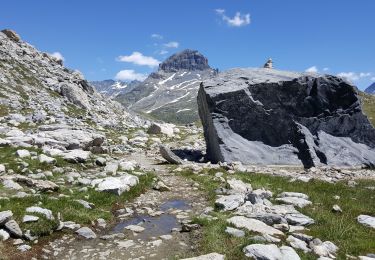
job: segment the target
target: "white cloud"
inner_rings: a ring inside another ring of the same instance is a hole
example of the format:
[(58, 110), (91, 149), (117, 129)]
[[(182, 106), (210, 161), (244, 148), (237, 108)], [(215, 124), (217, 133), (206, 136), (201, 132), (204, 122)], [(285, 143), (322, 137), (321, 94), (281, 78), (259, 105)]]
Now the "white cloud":
[(313, 66), (305, 70), (305, 72), (312, 73), (318, 73), (318, 68), (315, 66)]
[(337, 74), (338, 78), (339, 77), (345, 78), (351, 81), (356, 81), (360, 79), (370, 77), (371, 75), (371, 73), (365, 72), (355, 73), (357, 72), (342, 72)]
[(137, 73), (133, 70), (122, 70), (118, 72), (115, 77), (116, 80), (126, 81), (130, 81), (134, 80), (143, 81), (147, 77), (146, 75), (141, 73)]
[(375, 77), (373, 77), (372, 76), (371, 81), (375, 81)]
[(58, 60), (65, 61), (65, 59), (61, 53), (59, 52), (53, 52), (55, 53), (51, 53), (50, 55)]
[(151, 35), (151, 38), (157, 39), (161, 39), (159, 40), (163, 39), (163, 36), (159, 34), (158, 34), (155, 33)]
[(169, 53), (167, 50), (162, 50), (158, 53), (161, 55), (165, 55)]
[(323, 71), (326, 71), (324, 72), (331, 70), (327, 67), (325, 67), (324, 69), (323, 67)]
[(163, 45), (167, 48), (178, 48), (179, 47), (179, 43), (175, 41), (171, 41), (173, 42), (169, 42)]
[(160, 61), (152, 57), (148, 56), (144, 56), (142, 53), (138, 52), (133, 52), (131, 55), (127, 56), (120, 56), (116, 59), (119, 61), (124, 62), (134, 63), (133, 64), (144, 66), (155, 67), (159, 65)]
[(249, 13), (245, 14), (241, 14), (240, 12), (236, 12), (235, 16), (233, 18), (229, 17), (225, 14), (225, 9), (216, 9), (215, 11), (220, 17), (221, 15), (222, 20), (226, 22), (228, 26), (239, 27), (249, 25), (251, 22), (250, 15)]

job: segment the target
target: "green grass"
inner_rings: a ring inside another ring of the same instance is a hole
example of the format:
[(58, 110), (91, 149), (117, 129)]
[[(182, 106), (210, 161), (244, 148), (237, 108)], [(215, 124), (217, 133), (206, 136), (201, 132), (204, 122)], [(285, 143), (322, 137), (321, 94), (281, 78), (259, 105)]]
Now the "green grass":
[(0, 104), (0, 117), (3, 117), (9, 115), (9, 111), (7, 106)]
[(373, 126), (375, 126), (375, 97), (374, 95), (370, 95), (362, 92), (360, 92), (360, 96), (362, 100), (363, 108), (365, 114), (367, 115)]
[[(289, 182), (289, 178), (278, 177), (260, 174), (240, 173), (227, 176), (237, 178), (252, 184), (254, 189), (263, 187), (270, 190), (276, 194), (283, 191), (303, 192), (309, 195), (313, 205), (299, 211), (313, 218), (317, 222), (313, 225), (309, 226), (310, 231), (306, 231), (307, 234), (320, 238), (323, 241), (329, 240), (336, 244), (339, 248), (338, 259), (346, 259), (346, 254), (357, 256), (375, 252), (375, 231), (361, 225), (356, 221), (356, 217), (361, 214), (375, 215), (375, 192), (365, 187), (375, 186), (375, 181), (365, 180), (357, 181), (358, 185), (353, 189), (343, 183), (332, 184), (316, 180), (310, 181), (309, 183), (299, 182)], [(196, 221), (203, 225), (203, 235), (200, 249), (201, 253), (217, 252), (226, 254), (227, 259), (243, 259), (242, 247), (251, 243), (248, 237), (244, 239), (232, 238), (224, 232), (226, 225), (225, 219), (230, 216), (230, 213), (215, 212), (219, 219), (218, 221)], [(186, 177), (191, 178), (200, 183), (202, 189), (207, 192), (207, 199), (213, 204), (216, 197), (215, 191), (221, 184), (213, 180), (214, 173), (220, 170), (211, 170), (200, 176), (187, 171), (181, 174)], [(342, 214), (333, 213), (331, 210), (334, 204), (339, 204), (343, 211)], [(316, 259), (315, 255), (299, 253), (302, 259)], [(340, 200), (336, 200), (332, 197), (336, 195), (341, 196)]]
[[(98, 218), (102, 218), (110, 222), (114, 219), (112, 212), (125, 202), (133, 199), (143, 193), (150, 187), (154, 178), (153, 174), (150, 173), (139, 177), (139, 184), (131, 188), (130, 191), (123, 193), (120, 197), (114, 194), (96, 191), (90, 188), (87, 192), (80, 192), (77, 187), (68, 187), (60, 189), (58, 193), (44, 193), (39, 196), (32, 196), (24, 198), (11, 198), (8, 200), (0, 200), (0, 211), (9, 210), (13, 212), (15, 220), (18, 222), (23, 230), (30, 229), (32, 234), (40, 236), (49, 235), (51, 229), (56, 228), (58, 224), (56, 220), (54, 221), (48, 220), (41, 215), (39, 222), (27, 224), (22, 223), (22, 217), (26, 214), (25, 209), (31, 206), (38, 206), (52, 210), (56, 219), (56, 216), (59, 211), (64, 221), (73, 221), (85, 225), (89, 225)], [(87, 209), (73, 200), (82, 199), (95, 205), (95, 209)], [(67, 194), (69, 197), (58, 198), (58, 194)], [(73, 190), (73, 194), (68, 190)], [(31, 215), (35, 215), (33, 212)]]

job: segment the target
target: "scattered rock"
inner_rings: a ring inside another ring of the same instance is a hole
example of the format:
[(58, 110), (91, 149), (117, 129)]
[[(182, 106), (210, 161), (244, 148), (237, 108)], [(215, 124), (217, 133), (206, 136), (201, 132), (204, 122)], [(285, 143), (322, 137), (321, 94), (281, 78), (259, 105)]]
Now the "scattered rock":
[(125, 229), (138, 233), (142, 232), (146, 229), (145, 228), (137, 225), (129, 225), (125, 227)]
[(235, 227), (240, 228), (245, 228), (249, 231), (270, 235), (284, 235), (284, 233), (270, 226), (269, 226), (263, 222), (255, 219), (248, 218), (241, 216), (235, 216), (228, 219), (228, 223), (233, 224)]
[(173, 164), (182, 164), (182, 160), (176, 155), (167, 147), (164, 145), (160, 145), (159, 148), (161, 156), (170, 163)]
[(106, 159), (102, 157), (97, 157), (95, 161), (96, 165), (101, 166), (106, 166)]
[(292, 248), (285, 246), (280, 247), (280, 248), (273, 244), (264, 245), (262, 244), (254, 244), (246, 246), (243, 250), (243, 251), (247, 257), (250, 257), (256, 260), (300, 260), (300, 257), (298, 255)]
[(226, 227), (225, 232), (235, 237), (243, 237), (245, 236), (245, 232), (239, 229), (234, 228), (230, 227)]
[(25, 215), (23, 218), (23, 223), (35, 222), (39, 220), (39, 217), (30, 215)]
[(162, 124), (152, 123), (147, 132), (149, 134), (164, 134), (170, 137), (174, 135), (174, 125), (170, 124)]
[(73, 200), (76, 202), (82, 205), (84, 208), (91, 209), (95, 208), (95, 205), (94, 204), (81, 199), (77, 199), (79, 200)]
[(23, 188), (22, 186), (10, 179), (5, 179), (4, 181), (3, 179), (3, 184), (4, 188), (10, 189), (13, 190), (22, 190)]
[(19, 251), (24, 252), (29, 251), (31, 248), (31, 246), (24, 244), (23, 245), (19, 245), (17, 248)]
[(89, 151), (77, 150), (71, 150), (73, 151), (69, 151), (63, 154), (62, 157), (67, 161), (73, 163), (82, 163), (86, 162), (89, 158), (91, 154)]
[(9, 211), (1, 211), (0, 214), (0, 226), (2, 226), (11, 219), (13, 215), (12, 211), (8, 210)]
[(27, 150), (17, 150), (16, 153), (17, 156), (21, 158), (26, 158), (31, 157), (31, 155), (29, 151)]
[(5, 229), (0, 229), (0, 241), (4, 241), (10, 238), (10, 237), (9, 233), (4, 230)]
[(17, 238), (21, 238), (23, 234), (21, 229), (20, 228), (18, 224), (15, 220), (8, 220), (10, 221), (6, 222), (4, 226), (7, 232), (9, 232), (9, 234)]
[(167, 186), (163, 181), (159, 180), (153, 185), (153, 189), (157, 190), (161, 192), (168, 191), (170, 191), (170, 187)]
[(6, 167), (2, 164), (0, 164), (0, 174), (7, 172), (6, 171)]
[(38, 156), (38, 159), (40, 163), (53, 164), (57, 163), (56, 162), (56, 159), (43, 154), (42, 154)]
[(97, 236), (96, 235), (90, 228), (86, 227), (83, 227), (77, 230), (76, 231), (77, 234), (87, 239), (95, 239)]
[(333, 204), (332, 211), (338, 213), (342, 213), (342, 210), (339, 205), (335, 204), (334, 206)]
[(357, 217), (357, 221), (361, 224), (371, 228), (375, 229), (375, 217), (367, 215), (361, 215)]
[(219, 209), (225, 211), (230, 211), (235, 209), (242, 205), (244, 203), (244, 199), (245, 199), (243, 194), (236, 194), (232, 195), (220, 196), (215, 202), (215, 206)]
[(290, 213), (292, 214), (287, 214), (285, 217), (288, 223), (292, 225), (303, 226), (311, 225), (312, 224), (316, 222), (311, 218), (301, 213)]
[(54, 217), (51, 210), (35, 206), (31, 207), (26, 208), (26, 212), (31, 213), (36, 213), (44, 215), (47, 219), (52, 220), (54, 220)]

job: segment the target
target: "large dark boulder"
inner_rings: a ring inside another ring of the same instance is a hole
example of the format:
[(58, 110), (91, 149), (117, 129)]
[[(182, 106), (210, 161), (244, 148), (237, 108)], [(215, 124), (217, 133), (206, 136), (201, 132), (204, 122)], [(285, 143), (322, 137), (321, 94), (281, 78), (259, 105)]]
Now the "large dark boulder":
[(322, 165), (339, 166), (360, 166), (375, 167), (375, 130), (362, 112), (361, 103), (357, 95), (357, 88), (344, 80), (335, 76), (279, 71), (271, 69), (234, 69), (220, 74), (215, 78), (203, 82), (200, 88), (198, 96), (199, 114), (203, 124), (207, 148), (207, 158), (214, 162), (225, 161), (229, 162), (240, 161), (245, 164), (280, 165), (302, 165), (309, 167)]

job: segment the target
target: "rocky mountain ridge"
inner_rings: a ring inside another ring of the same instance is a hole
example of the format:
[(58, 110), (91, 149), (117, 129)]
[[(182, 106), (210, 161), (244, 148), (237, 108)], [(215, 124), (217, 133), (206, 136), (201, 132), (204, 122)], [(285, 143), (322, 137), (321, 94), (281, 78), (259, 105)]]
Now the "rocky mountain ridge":
[(372, 84), (367, 88), (364, 90), (364, 92), (370, 94), (374, 94), (375, 96), (375, 83)]
[(199, 120), (197, 110), (196, 97), (200, 83), (204, 80), (214, 76), (218, 73), (209, 67), (207, 59), (197, 51), (189, 50), (185, 50), (175, 54), (159, 65), (159, 70), (151, 74), (147, 79), (137, 86), (131, 91), (125, 94), (117, 96), (116, 100), (123, 104), (130, 109), (163, 121), (177, 123), (192, 123)]
[(90, 83), (96, 90), (98, 92), (113, 99), (117, 97), (117, 96), (121, 94), (125, 94), (129, 92), (141, 83), (141, 82), (136, 80), (129, 82), (116, 81), (111, 79), (107, 80), (97, 81), (90, 81)]

